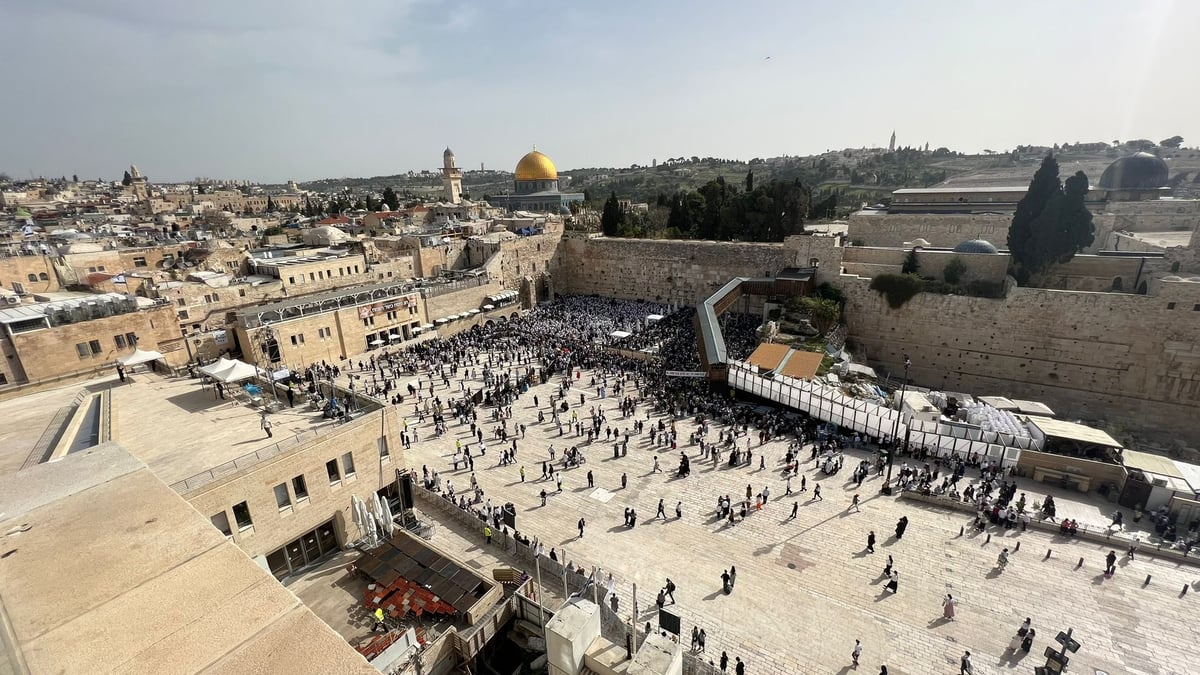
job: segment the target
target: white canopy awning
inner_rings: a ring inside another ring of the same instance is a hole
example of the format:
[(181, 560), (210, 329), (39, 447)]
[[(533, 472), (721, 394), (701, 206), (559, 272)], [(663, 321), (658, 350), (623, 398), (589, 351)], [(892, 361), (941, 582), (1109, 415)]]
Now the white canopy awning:
[(233, 383), (251, 379), (259, 375), (265, 375), (265, 372), (255, 366), (239, 361), (234, 360), (226, 369), (209, 373), (213, 378), (225, 383)]
[(434, 328), (434, 325), (428, 323), (423, 325), (422, 324), (421, 328), (426, 330)]
[(163, 359), (163, 355), (157, 351), (149, 350), (143, 350), (139, 348), (133, 353), (117, 359), (118, 363), (124, 367), (132, 366)]
[(476, 315), (480, 313), (480, 309), (472, 309), (467, 312), (468, 315)]
[(438, 318), (440, 319), (436, 319), (435, 324), (439, 324), (438, 325), (447, 323), (447, 319), (443, 318)]
[(487, 304), (482, 307), (486, 311), (494, 310), (495, 309), (495, 305), (491, 304)]
[(211, 376), (216, 372), (226, 370), (235, 363), (235, 361), (221, 356), (219, 360), (213, 363), (199, 368), (198, 370), (203, 374)]
[(609, 336), (615, 339), (621, 339), (629, 337), (633, 334), (626, 331), (617, 330), (610, 333)]

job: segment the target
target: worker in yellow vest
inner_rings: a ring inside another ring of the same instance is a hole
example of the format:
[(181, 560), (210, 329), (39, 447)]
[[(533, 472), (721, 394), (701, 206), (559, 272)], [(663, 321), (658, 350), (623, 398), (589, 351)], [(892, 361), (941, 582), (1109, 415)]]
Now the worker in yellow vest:
[(386, 633), (386, 627), (384, 623), (384, 618), (385, 614), (383, 608), (377, 608), (374, 613), (375, 618), (376, 622), (375, 628), (382, 628)]

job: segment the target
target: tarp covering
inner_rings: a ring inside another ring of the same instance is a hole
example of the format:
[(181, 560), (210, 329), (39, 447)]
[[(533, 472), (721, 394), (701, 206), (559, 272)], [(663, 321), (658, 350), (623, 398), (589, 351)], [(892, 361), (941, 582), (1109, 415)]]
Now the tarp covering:
[(266, 374), (257, 367), (235, 360), (227, 368), (208, 373), (211, 377), (225, 383), (231, 383), (238, 382), (253, 378), (261, 374)]
[(117, 359), (118, 363), (124, 367), (128, 367), (163, 359), (163, 355), (157, 351), (137, 349), (133, 353)]
[(224, 357), (221, 357), (218, 361), (199, 368), (199, 372), (211, 376), (216, 372), (227, 369), (235, 363), (235, 361)]

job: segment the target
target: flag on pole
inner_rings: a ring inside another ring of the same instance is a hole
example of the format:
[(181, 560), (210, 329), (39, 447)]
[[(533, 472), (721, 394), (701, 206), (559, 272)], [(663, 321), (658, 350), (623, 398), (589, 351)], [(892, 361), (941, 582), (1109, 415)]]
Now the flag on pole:
[(126, 278), (124, 274), (119, 274), (111, 278), (114, 284), (126, 284)]

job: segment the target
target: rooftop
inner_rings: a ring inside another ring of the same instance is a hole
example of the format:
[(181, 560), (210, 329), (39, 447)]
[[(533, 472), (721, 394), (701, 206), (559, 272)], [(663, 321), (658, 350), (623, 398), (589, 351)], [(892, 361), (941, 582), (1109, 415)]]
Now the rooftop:
[(240, 673), (267, 672), (378, 673), (292, 594), (211, 526), (200, 514), (118, 445), (107, 444), (0, 479), (0, 508), (6, 553), (0, 559), (0, 594), (3, 612), (11, 622), (11, 636), (0, 642), (7, 654), (0, 662), (33, 672), (159, 672), (168, 667), (173, 672)]

